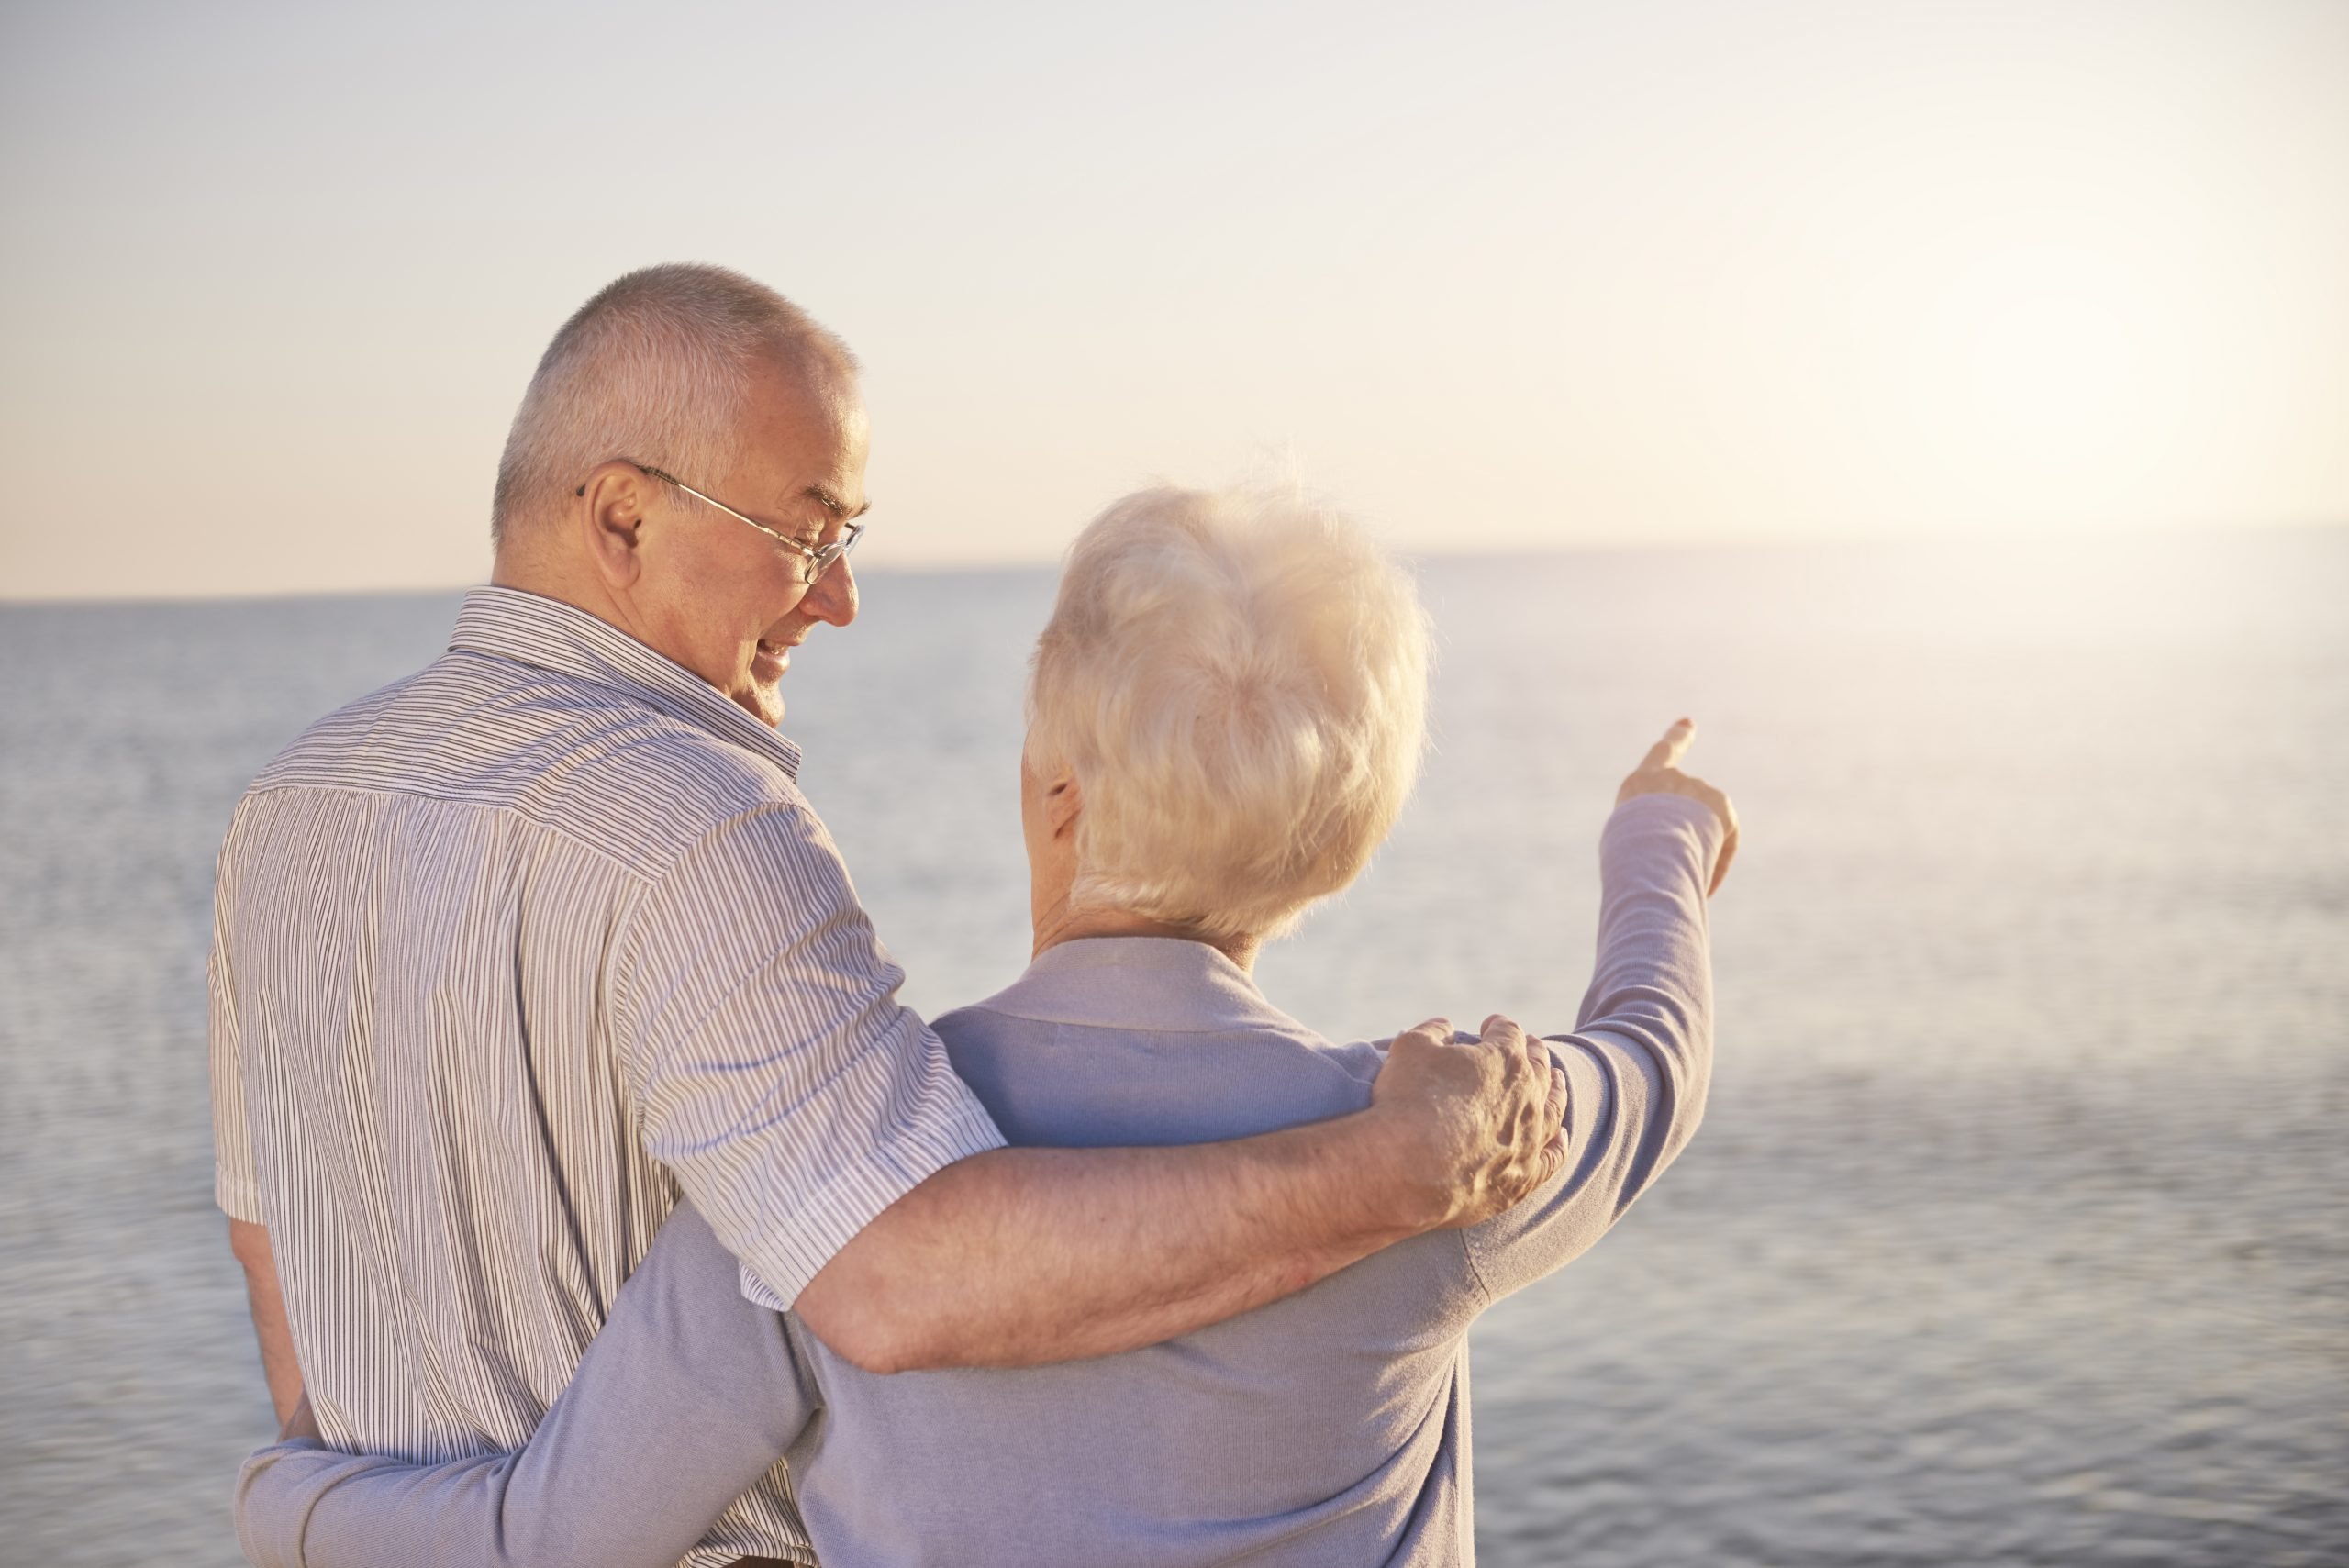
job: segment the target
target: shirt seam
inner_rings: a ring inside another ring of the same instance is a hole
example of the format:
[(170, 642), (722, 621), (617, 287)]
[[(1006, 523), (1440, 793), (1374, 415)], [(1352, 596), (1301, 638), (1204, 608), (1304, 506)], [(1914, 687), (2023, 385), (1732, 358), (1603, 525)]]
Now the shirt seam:
[[(1455, 1230), (1456, 1236), (1482, 1310), (1493, 1307), (1499, 1298), (1493, 1287), (1475, 1243), (1475, 1236), (1481, 1226), (1471, 1226)], [(1575, 1151), (1569, 1146), (1566, 1167), (1559, 1173), (1562, 1180), (1571, 1183), (1575, 1175)], [(1554, 1043), (1546, 1037), (1541, 1037), (1554, 1066), (1563, 1073), (1564, 1066), (1559, 1060)], [(1537, 1200), (1538, 1191), (1519, 1201), (1530, 1203)], [(1565, 1125), (1571, 1133), (1571, 1109), (1569, 1106)]]
[(510, 802), (478, 802), (426, 791), (378, 785), (289, 780), (252, 785), (243, 798), (248, 802), (280, 794), (311, 793), (418, 800), (462, 809), (516, 817), (595, 857), (638, 883), (656, 880), (694, 847), (689, 843), (657, 872), (650, 872), (584, 835), (578, 829)]
[[(1604, 1120), (1595, 1120), (1580, 1150), (1569, 1143), (1565, 1163), (1556, 1178), (1564, 1187), (1575, 1186), (1583, 1180), (1593, 1153), (1609, 1147), (1622, 1115), (1620, 1093), (1602, 1071), (1601, 1081), (1607, 1083), (1607, 1101)], [(1475, 1239), (1488, 1221), (1458, 1231), (1486, 1307), (1501, 1299), (1494, 1294)], [(1564, 1064), (1560, 1059), (1560, 1047), (1580, 1037), (1580, 1030), (1563, 1035), (1540, 1037), (1555, 1062), (1563, 1071)], [(1533, 1203), (1543, 1201), (1541, 1188), (1520, 1202)], [(1572, 1111), (1570, 1106), (1565, 1125), (1572, 1133)], [(1531, 1230), (1515, 1239), (1520, 1242), (1531, 1238)], [(1594, 1174), (1598, 1166), (1588, 1167)]]
[(1493, 1288), (1469, 1240), (1468, 1229), (1455, 1230), (1461, 1253), (1479, 1302), (1484, 1307), (1490, 1307), (1496, 1298)]
[[(646, 910), (689, 856), (725, 828), (774, 811), (807, 817), (820, 832), (821, 821), (803, 798), (763, 801), (711, 823), (654, 873), (631, 872), (637, 883), (613, 908), (609, 946), (600, 965), (602, 995), (610, 1006), (618, 1048), (625, 1051), (624, 1073), (630, 1098), (631, 1123), (640, 1130), (646, 1075), (650, 1064), (643, 1058), (640, 1021), (635, 1016), (627, 983), (628, 966), (619, 962), (646, 917)], [(840, 869), (850, 904), (859, 909), (843, 864)], [(624, 1031), (618, 1028), (625, 1005), (629, 1026)], [(847, 1071), (852, 1062), (836, 1069), (835, 1073)]]

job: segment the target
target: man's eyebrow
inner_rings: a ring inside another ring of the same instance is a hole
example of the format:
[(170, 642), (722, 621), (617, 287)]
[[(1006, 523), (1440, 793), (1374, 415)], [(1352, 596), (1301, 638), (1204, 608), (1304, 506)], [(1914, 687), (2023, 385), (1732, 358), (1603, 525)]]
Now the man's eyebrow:
[(852, 513), (849, 511), (844, 503), (823, 485), (809, 485), (803, 494), (807, 497), (816, 501), (837, 517), (852, 519), (870, 510), (871, 503), (869, 498)]

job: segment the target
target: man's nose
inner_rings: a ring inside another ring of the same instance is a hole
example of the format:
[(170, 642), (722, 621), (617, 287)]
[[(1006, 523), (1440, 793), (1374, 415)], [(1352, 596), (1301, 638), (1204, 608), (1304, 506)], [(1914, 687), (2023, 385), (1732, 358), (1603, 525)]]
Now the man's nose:
[(813, 618), (840, 627), (845, 627), (855, 619), (859, 607), (859, 595), (849, 559), (844, 555), (830, 565), (809, 588), (803, 601), (803, 607)]

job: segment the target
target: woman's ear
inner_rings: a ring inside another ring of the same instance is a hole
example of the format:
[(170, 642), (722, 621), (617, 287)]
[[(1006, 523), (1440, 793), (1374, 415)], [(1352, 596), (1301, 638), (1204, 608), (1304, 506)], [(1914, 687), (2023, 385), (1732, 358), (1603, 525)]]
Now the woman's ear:
[(1043, 806), (1046, 822), (1055, 839), (1065, 837), (1072, 831), (1083, 807), (1081, 788), (1073, 772), (1063, 766), (1045, 784), (1043, 791)]

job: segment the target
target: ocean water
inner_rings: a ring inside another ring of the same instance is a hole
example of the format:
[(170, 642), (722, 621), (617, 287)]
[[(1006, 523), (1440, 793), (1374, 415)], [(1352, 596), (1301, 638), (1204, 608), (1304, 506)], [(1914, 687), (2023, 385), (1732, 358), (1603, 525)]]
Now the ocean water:
[[(1720, 1060), (1708, 1122), (1681, 1162), (1594, 1253), (1490, 1313), (1475, 1338), (1479, 1559), (1487, 1565), (2310, 1564), (2349, 1558), (2349, 530), (2307, 530), (2050, 544), (1827, 546), (1425, 562), (1419, 576), (1442, 638), (1433, 758), (1406, 819), (1365, 880), (1260, 964), (1268, 995), (1331, 1034), (1387, 1032), (1431, 1014), (1567, 1024), (1586, 977), (1595, 905), (1592, 845), (1616, 779), (1675, 716), (1700, 721), (1689, 766), (1732, 791), (1746, 846), (1714, 909)], [(272, 1429), (238, 1280), (210, 1196), (202, 980), (213, 850), (244, 779), (311, 717), (431, 658), (456, 603), (451, 595), (0, 609), (0, 1563), (237, 1562), (228, 1495), (237, 1461)], [(870, 573), (861, 623), (812, 642), (786, 684), (804, 773), (922, 1008), (935, 1011), (1000, 985), (1027, 951), (1014, 781), (1022, 658), (1050, 601), (1050, 573)]]

